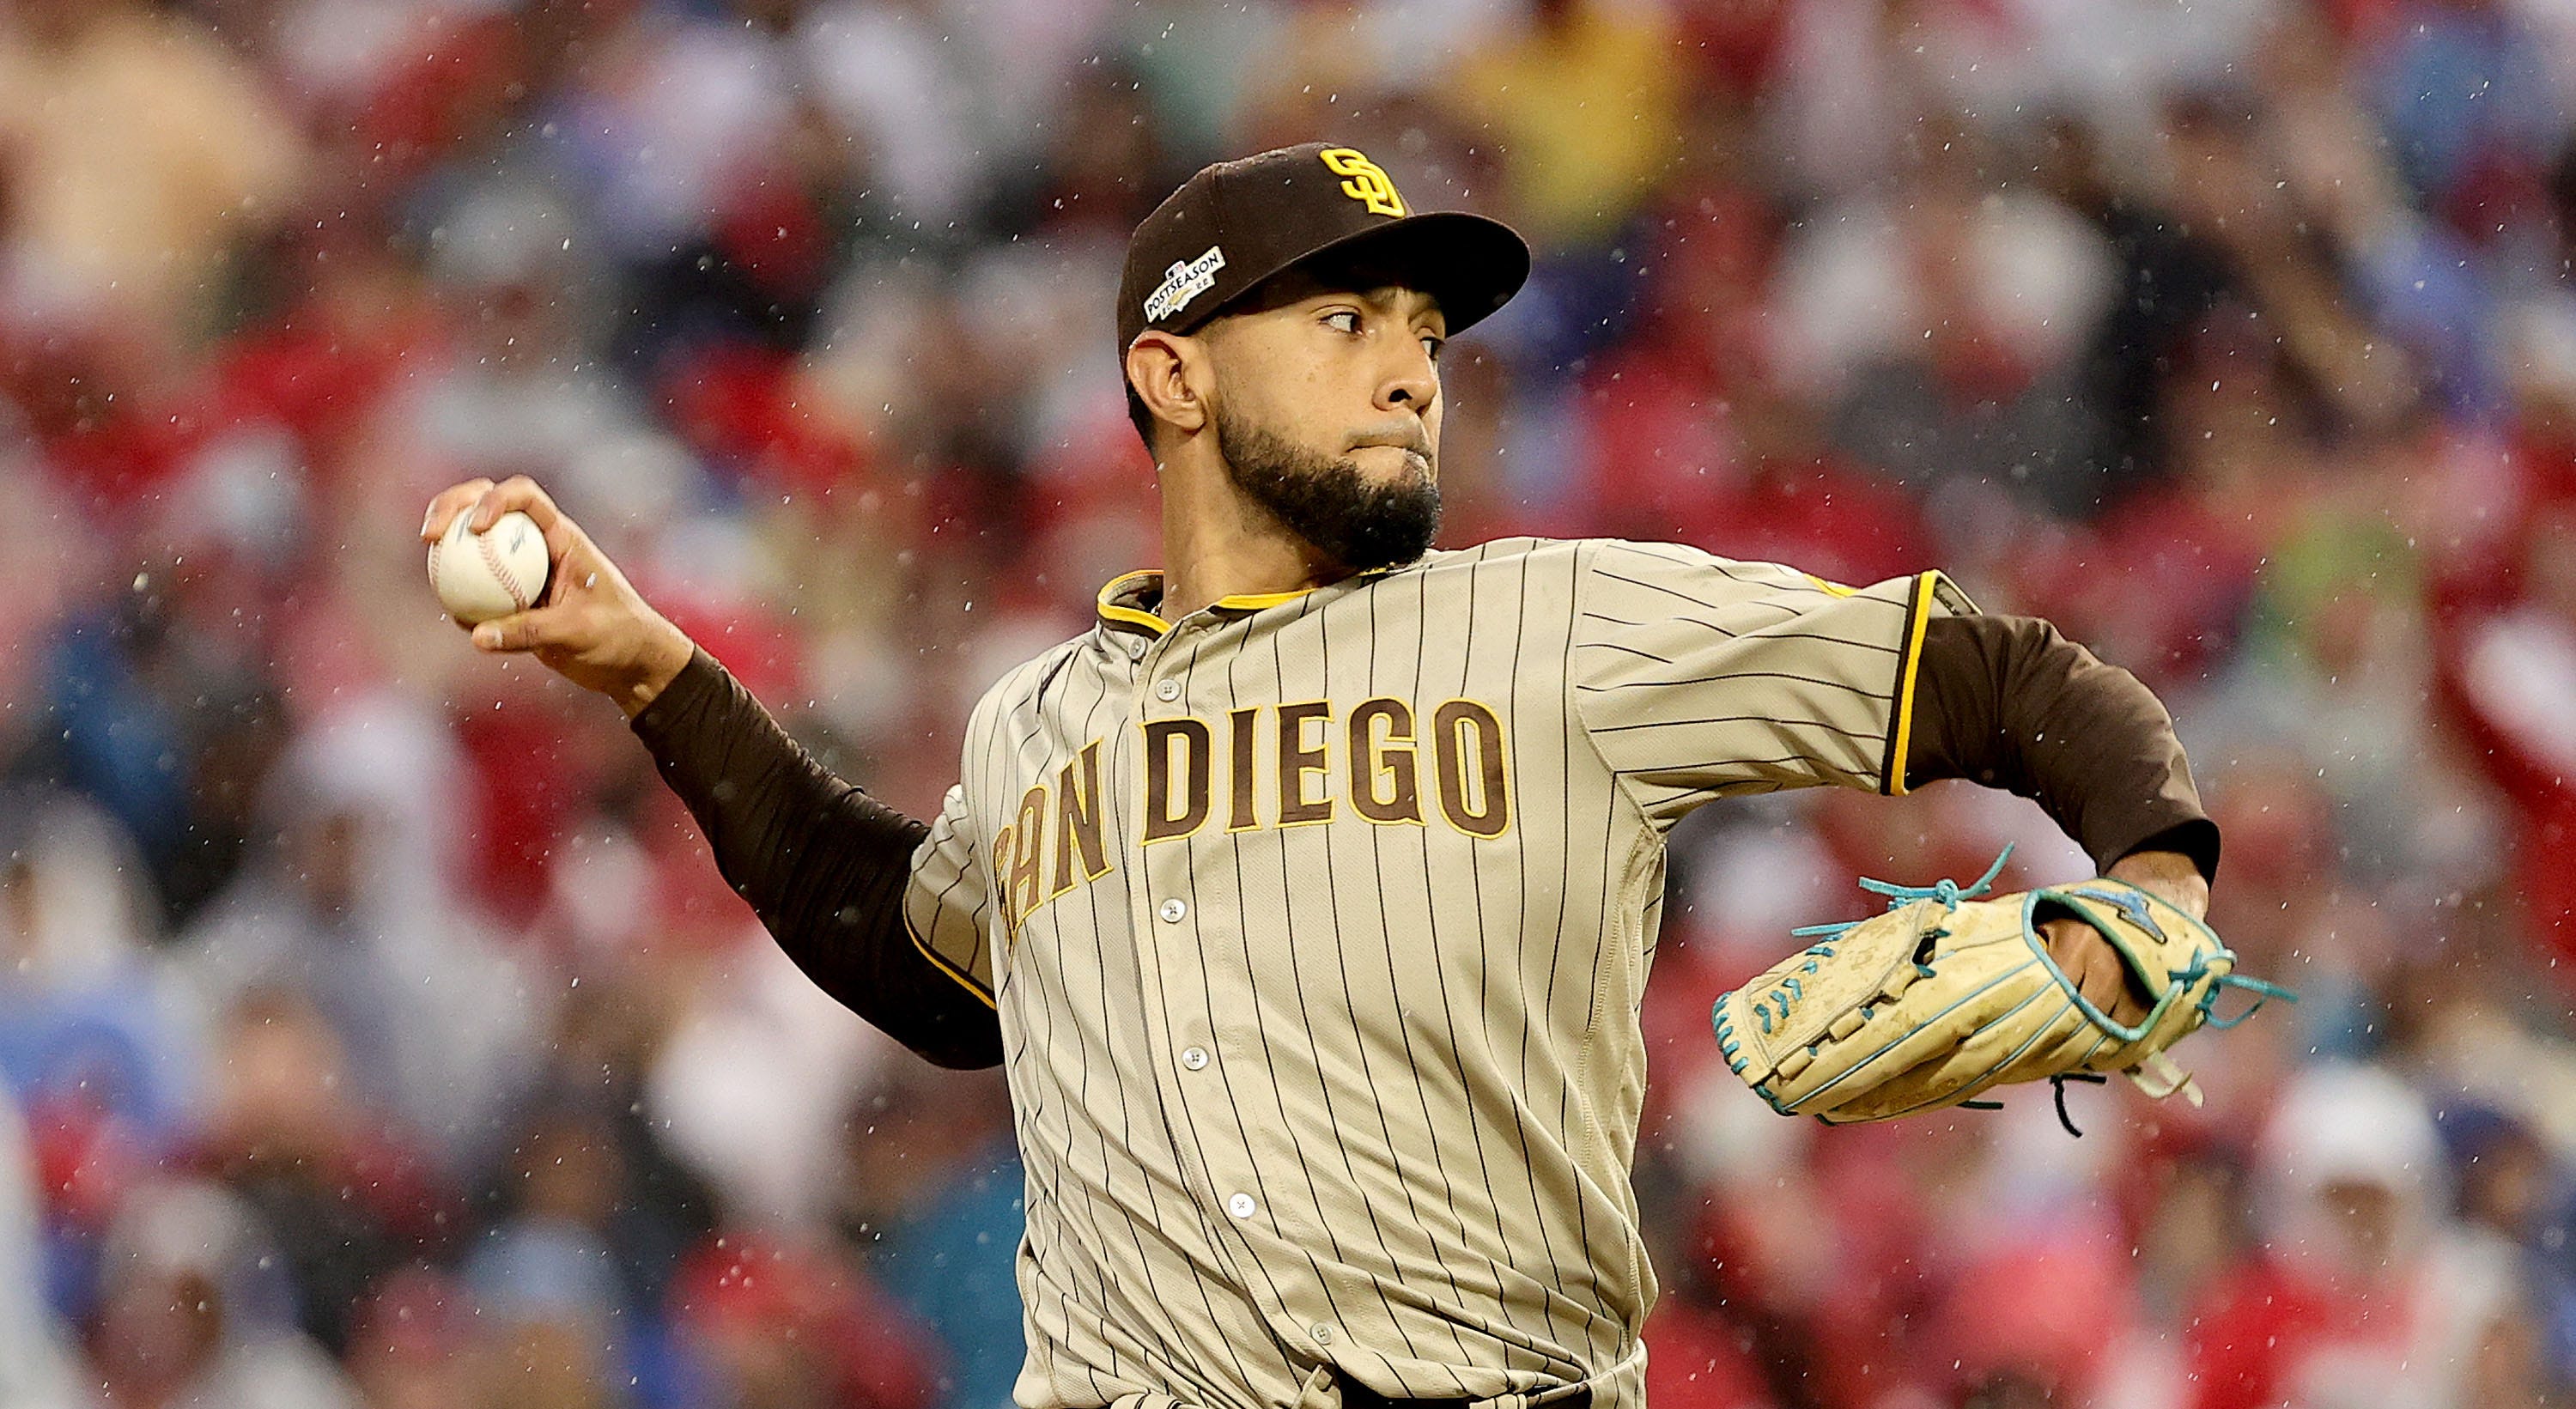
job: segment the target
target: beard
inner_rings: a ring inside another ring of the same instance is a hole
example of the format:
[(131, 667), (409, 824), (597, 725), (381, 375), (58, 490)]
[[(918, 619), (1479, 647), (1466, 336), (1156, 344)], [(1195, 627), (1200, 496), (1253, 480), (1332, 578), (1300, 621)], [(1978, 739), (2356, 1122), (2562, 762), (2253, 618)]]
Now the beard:
[(1221, 406), (1214, 412), (1218, 441), (1231, 483), (1329, 560), (1358, 572), (1409, 564), (1428, 550), (1438, 527), (1442, 501), (1432, 475), (1410, 467), (1393, 481), (1374, 481), (1353, 459), (1330, 457), (1227, 413)]

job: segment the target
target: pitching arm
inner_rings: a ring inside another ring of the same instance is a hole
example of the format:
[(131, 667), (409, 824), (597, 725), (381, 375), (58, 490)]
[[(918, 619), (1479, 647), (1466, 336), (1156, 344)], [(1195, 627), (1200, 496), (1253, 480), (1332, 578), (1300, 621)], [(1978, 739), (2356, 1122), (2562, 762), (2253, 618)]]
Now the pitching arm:
[(904, 915), (906, 891), (931, 827), (886, 806), (816, 762), (711, 655), (699, 648), (678, 676), (629, 723), (657, 761), (661, 778), (686, 803), (713, 848), (718, 868), (800, 969), (834, 998), (936, 1065), (955, 1068), (998, 1066), (1002, 1053), (998, 1019), (989, 997), (915, 940)]

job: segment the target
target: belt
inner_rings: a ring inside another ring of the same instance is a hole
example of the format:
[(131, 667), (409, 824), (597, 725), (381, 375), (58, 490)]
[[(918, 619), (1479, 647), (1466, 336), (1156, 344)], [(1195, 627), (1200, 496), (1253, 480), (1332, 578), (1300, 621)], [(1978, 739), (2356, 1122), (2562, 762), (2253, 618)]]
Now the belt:
[[(1467, 1409), (1476, 1402), (1468, 1399), (1397, 1399), (1381, 1394), (1335, 1366), (1332, 1372), (1339, 1388), (1344, 1409)], [(1577, 1384), (1544, 1400), (1547, 1409), (1589, 1409), (1592, 1397), (1590, 1386)]]

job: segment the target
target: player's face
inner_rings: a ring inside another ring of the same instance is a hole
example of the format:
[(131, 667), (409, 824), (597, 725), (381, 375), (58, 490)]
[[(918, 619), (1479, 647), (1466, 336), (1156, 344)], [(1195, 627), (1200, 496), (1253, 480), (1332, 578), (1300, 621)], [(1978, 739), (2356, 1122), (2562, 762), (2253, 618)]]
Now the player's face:
[(1437, 361), (1446, 323), (1431, 296), (1396, 284), (1294, 271), (1268, 282), (1250, 308), (1222, 319), (1209, 340), (1217, 382), (1212, 406), (1219, 447), (1235, 485), (1326, 556), (1362, 571), (1410, 561), (1428, 547), (1438, 521), (1437, 462), (1441, 404)]

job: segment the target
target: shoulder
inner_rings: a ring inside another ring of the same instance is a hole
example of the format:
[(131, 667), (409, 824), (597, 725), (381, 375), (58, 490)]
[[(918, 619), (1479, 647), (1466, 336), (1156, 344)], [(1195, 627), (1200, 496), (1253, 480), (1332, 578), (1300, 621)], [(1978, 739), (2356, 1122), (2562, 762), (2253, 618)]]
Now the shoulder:
[(1915, 580), (1911, 577), (1865, 588), (1851, 587), (1783, 563), (1727, 557), (1679, 543), (1601, 538), (1513, 537), (1429, 554), (1415, 564), (1388, 575), (1388, 582), (1423, 579), (1428, 583), (1476, 579), (1500, 569), (1555, 575), (1579, 593), (1680, 598), (1711, 608), (1756, 599), (1810, 598), (1818, 605), (1859, 595), (1878, 597), (1909, 592)]
[(1593, 549), (1586, 575), (1601, 582), (1603, 592), (1687, 597), (1710, 607), (1750, 601), (1811, 611), (1843, 604), (1882, 604), (1955, 615), (1975, 614), (1980, 609), (1944, 572), (1928, 568), (1872, 583), (1846, 584), (1790, 564), (1764, 560), (1730, 558), (1680, 543), (1587, 539)]
[(1853, 595), (1856, 589), (1788, 564), (1755, 559), (1732, 558), (1680, 543), (1615, 539), (1583, 539), (1585, 576), (1613, 590), (1680, 592), (1713, 605), (1723, 601), (1788, 594), (1828, 600)]

